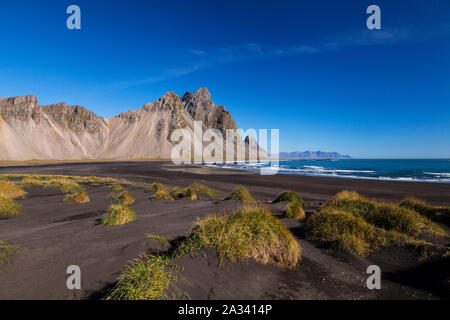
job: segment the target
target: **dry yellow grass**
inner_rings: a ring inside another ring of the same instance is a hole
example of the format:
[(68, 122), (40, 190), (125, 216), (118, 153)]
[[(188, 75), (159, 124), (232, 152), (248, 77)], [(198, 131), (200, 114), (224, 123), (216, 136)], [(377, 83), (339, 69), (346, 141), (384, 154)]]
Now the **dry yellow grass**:
[(196, 192), (193, 188), (189, 187), (185, 188), (178, 188), (176, 187), (171, 189), (171, 194), (173, 197), (174, 198), (186, 198), (190, 200), (198, 200), (198, 197)]
[(153, 200), (174, 200), (174, 198), (170, 195), (168, 191), (162, 189), (156, 192), (152, 195), (150, 199)]
[(272, 215), (269, 209), (258, 207), (244, 207), (232, 214), (223, 216), (213, 215), (207, 217), (196, 224), (190, 236), (174, 251), (179, 255), (186, 254), (205, 247), (211, 247), (215, 249), (220, 259), (226, 258), (233, 262), (237, 260), (246, 261), (251, 259), (263, 264), (269, 263), (291, 268), (296, 266), (301, 261), (301, 250), (300, 246), (291, 233), (277, 218)]
[(170, 270), (169, 260), (166, 256), (154, 255), (140, 255), (142, 256), (129, 262), (122, 271), (117, 283), (108, 296), (107, 300), (160, 300), (168, 298), (167, 290), (171, 282), (176, 280), (175, 274)]
[(10, 217), (18, 215), (20, 211), (21, 207), (20, 205), (10, 198), (2, 196), (0, 196), (0, 216)]
[(14, 253), (19, 247), (17, 246), (9, 245), (3, 241), (0, 241), (0, 263), (10, 263), (12, 259), (12, 257)]
[(135, 198), (131, 195), (131, 193), (127, 191), (123, 191), (117, 196), (117, 200), (118, 200), (120, 204), (125, 205), (131, 205), (135, 202)]
[(244, 204), (252, 204), (256, 203), (256, 201), (249, 191), (249, 190), (243, 187), (237, 187), (237, 188), (232, 191), (232, 193), (224, 200), (228, 200), (232, 199), (237, 200), (243, 203)]
[(411, 209), (432, 220), (438, 222), (445, 224), (450, 227), (450, 207), (441, 207), (433, 206), (422, 200), (415, 198), (409, 197), (401, 201), (399, 205), (403, 207)]
[(306, 215), (304, 210), (302, 204), (296, 201), (291, 201), (286, 205), (285, 216), (286, 217), (291, 219), (295, 219), (302, 220), (306, 218)]
[[(411, 244), (417, 246), (424, 246), (424, 242), (418, 238), (422, 235), (446, 235), (446, 232), (431, 221), (412, 210), (392, 204), (380, 203), (367, 199), (355, 192), (344, 191), (338, 194), (318, 212), (309, 217), (306, 223), (306, 233), (308, 239), (315, 240), (327, 245), (334, 250), (348, 250), (360, 256), (364, 256), (382, 247), (397, 245)], [(426, 242), (426, 246), (433, 245)]]
[[(11, 179), (18, 180), (22, 183), (29, 181), (29, 182), (33, 182), (38, 186), (42, 186), (47, 183), (51, 180), (56, 180), (60, 179), (80, 183), (90, 183), (111, 184), (115, 183), (126, 184), (132, 184), (125, 179), (119, 179), (107, 177), (87, 176), (56, 175), (49, 175), (27, 174), (0, 174), (0, 180), (7, 180)], [(33, 187), (33, 183), (29, 185)]]
[[(263, 264), (274, 264), (284, 267), (293, 268), (301, 261), (301, 250), (300, 246), (291, 233), (267, 208), (253, 207), (244, 207), (232, 214), (221, 216), (213, 215), (197, 222), (191, 234), (184, 240), (180, 242), (174, 250), (169, 250), (160, 254), (148, 256), (144, 255), (128, 263), (123, 270), (118, 282), (110, 293), (107, 299), (116, 300), (143, 300), (168, 299), (168, 289), (171, 282), (176, 280), (176, 276), (173, 271), (176, 267), (170, 263), (171, 259), (187, 254), (191, 254), (200, 249), (209, 247), (215, 249), (220, 259), (228, 259), (233, 262), (238, 260), (245, 262), (249, 260), (254, 260)], [(155, 235), (148, 235), (148, 238), (160, 241), (163, 247), (168, 248), (170, 244), (167, 238)]]
[(298, 195), (294, 192), (289, 190), (285, 190), (287, 191), (284, 191), (280, 194), (277, 197), (273, 202), (274, 203), (280, 202), (282, 201), (295, 202), (299, 203), (304, 209), (307, 205), (306, 202)]
[(73, 194), (67, 194), (65, 198), (64, 199), (65, 202), (72, 202), (82, 204), (82, 203), (86, 203), (90, 201), (90, 199), (88, 195), (85, 191), (81, 191)]
[(119, 191), (123, 190), (124, 188), (123, 186), (117, 183), (112, 184), (109, 188), (111, 189), (111, 190), (116, 192)]
[(118, 226), (130, 223), (136, 220), (136, 216), (133, 210), (127, 206), (119, 204), (111, 204), (108, 209), (108, 213), (102, 218), (102, 224), (112, 226)]
[(9, 198), (14, 199), (25, 196), (26, 192), (21, 188), (15, 184), (11, 182), (2, 180), (0, 180), (0, 196), (6, 197)]
[(58, 179), (52, 179), (43, 185), (48, 188), (54, 188), (58, 189), (62, 192), (67, 193), (75, 193), (83, 191), (83, 188), (77, 183), (67, 179), (56, 178)]
[(168, 188), (164, 185), (160, 183), (155, 182), (155, 183), (152, 184), (150, 189), (151, 189), (152, 192), (164, 191), (168, 191)]

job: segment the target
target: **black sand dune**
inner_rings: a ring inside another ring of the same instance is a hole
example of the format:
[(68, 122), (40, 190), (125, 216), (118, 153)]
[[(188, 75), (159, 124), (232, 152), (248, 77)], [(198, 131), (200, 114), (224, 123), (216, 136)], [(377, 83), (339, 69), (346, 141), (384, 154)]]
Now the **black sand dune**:
[[(62, 203), (64, 195), (52, 189), (32, 188), (26, 197), (17, 201), (23, 206), (21, 215), (8, 219), (0, 219), (0, 239), (19, 246), (12, 264), (0, 265), (0, 299), (96, 299), (104, 297), (105, 293), (115, 282), (125, 264), (143, 252), (151, 253), (161, 249), (156, 241), (147, 239), (146, 234), (158, 234), (173, 240), (187, 235), (198, 217), (239, 207), (239, 202), (221, 200), (237, 185), (246, 185), (258, 201), (265, 203), (274, 199), (279, 192), (285, 189), (297, 191), (310, 205), (306, 213), (311, 213), (336, 193), (344, 189), (357, 191), (366, 196), (385, 201), (398, 201), (409, 195), (418, 196), (436, 205), (450, 205), (450, 185), (443, 184), (372, 181), (309, 177), (287, 175), (265, 176), (239, 171), (214, 169), (191, 166), (176, 166), (168, 163), (148, 162), (103, 162), (4, 167), (0, 168), (0, 173), (16, 173), (90, 175), (128, 179), (132, 181), (159, 182), (173, 186), (186, 186), (194, 182), (200, 182), (223, 192), (223, 196), (212, 198), (201, 196), (200, 200), (150, 201), (148, 192), (140, 187), (127, 188), (137, 200), (132, 206), (138, 217), (136, 222), (118, 227), (109, 227), (98, 224), (111, 200), (107, 198), (111, 191), (106, 187), (86, 186), (91, 202), (84, 204)], [(285, 270), (270, 265), (231, 263), (225, 262), (219, 269), (217, 258), (211, 250), (200, 252), (195, 257), (185, 256), (173, 261), (183, 269), (178, 275), (178, 281), (170, 287), (174, 294), (184, 293), (179, 298), (209, 299), (432, 299), (449, 297), (449, 259), (419, 265), (412, 249), (386, 249), (364, 259), (350, 254), (331, 255), (315, 244), (304, 240), (302, 224), (296, 221), (283, 219), (301, 245), (303, 260), (295, 270)], [(379, 264), (383, 273), (382, 290), (368, 290), (365, 285), (367, 267), (371, 264)], [(82, 290), (68, 290), (66, 286), (66, 267), (73, 264), (80, 266), (82, 275)], [(275, 215), (281, 215), (283, 204), (273, 204), (272, 210)]]

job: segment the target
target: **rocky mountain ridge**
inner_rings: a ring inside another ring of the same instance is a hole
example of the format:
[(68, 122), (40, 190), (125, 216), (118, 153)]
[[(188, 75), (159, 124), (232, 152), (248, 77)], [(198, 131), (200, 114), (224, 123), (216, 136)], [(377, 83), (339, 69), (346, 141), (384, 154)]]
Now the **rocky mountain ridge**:
[[(170, 159), (173, 143), (170, 139), (174, 130), (181, 127), (193, 134), (194, 121), (202, 121), (204, 130), (211, 128), (220, 130), (224, 134), (226, 129), (237, 129), (236, 123), (224, 106), (215, 105), (207, 88), (200, 88), (193, 94), (188, 92), (180, 98), (174, 92), (169, 92), (155, 102), (148, 103), (139, 109), (124, 112), (110, 119), (105, 119), (81, 106), (69, 106), (64, 103), (48, 105), (39, 105), (37, 97), (33, 95), (5, 98), (0, 98), (0, 160), (22, 161), (35, 159), (40, 160), (117, 159)], [(237, 143), (239, 148), (243, 148), (247, 145), (241, 137)], [(224, 149), (224, 153), (232, 151)]]

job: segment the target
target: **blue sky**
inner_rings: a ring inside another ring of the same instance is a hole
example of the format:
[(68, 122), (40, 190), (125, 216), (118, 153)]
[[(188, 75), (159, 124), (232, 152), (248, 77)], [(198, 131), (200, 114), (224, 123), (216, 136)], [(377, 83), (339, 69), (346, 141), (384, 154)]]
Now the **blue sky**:
[[(450, 4), (449, 0), (433, 1), (264, 1), (248, 0), (232, 1), (168, 0), (148, 1), (44, 0), (38, 1), (2, 0), (0, 4), (0, 97), (35, 94), (42, 105), (63, 101), (69, 104), (82, 105), (104, 117), (110, 117), (129, 109), (136, 109), (172, 90), (179, 95), (207, 86), (215, 103), (225, 105), (241, 128), (280, 128), (280, 149), (284, 151), (311, 150), (336, 151), (357, 157), (380, 158), (450, 158)], [(81, 7), (82, 30), (66, 29), (66, 7), (75, 3)], [(373, 3), (381, 7), (381, 30), (367, 30), (365, 9)]]

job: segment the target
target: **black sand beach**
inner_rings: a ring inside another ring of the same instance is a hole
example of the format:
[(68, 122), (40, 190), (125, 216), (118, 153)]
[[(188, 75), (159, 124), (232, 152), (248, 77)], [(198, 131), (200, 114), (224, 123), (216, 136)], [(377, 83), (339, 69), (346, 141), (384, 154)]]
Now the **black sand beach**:
[[(441, 206), (450, 206), (450, 184), (400, 182), (312, 177), (293, 175), (262, 176), (250, 172), (193, 166), (177, 166), (167, 162), (109, 162), (87, 163), (70, 163), (4, 166), (0, 168), (0, 173), (54, 174), (122, 178), (132, 181), (165, 183), (170, 186), (186, 186), (196, 181), (221, 191), (223, 195), (211, 198), (202, 196), (198, 201), (181, 200), (173, 201), (150, 201), (148, 190), (135, 186), (128, 188), (137, 201), (131, 206), (138, 218), (136, 222), (115, 228), (100, 225), (99, 221), (111, 201), (108, 197), (111, 191), (103, 187), (85, 186), (92, 201), (85, 204), (69, 204), (62, 202), (64, 194), (51, 189), (31, 188), (25, 198), (16, 201), (24, 207), (20, 215), (10, 219), (0, 219), (0, 240), (19, 246), (11, 264), (0, 265), (0, 299), (100, 299), (115, 282), (123, 266), (141, 253), (152, 253), (161, 249), (156, 241), (147, 239), (146, 234), (158, 234), (173, 240), (186, 236), (197, 218), (239, 207), (239, 203), (233, 200), (224, 201), (223, 197), (239, 185), (247, 187), (259, 202), (270, 205), (273, 213), (281, 216), (282, 204), (269, 204), (282, 190), (289, 189), (297, 192), (310, 204), (305, 213), (311, 214), (336, 193), (343, 190), (355, 190), (367, 197), (382, 201), (397, 202), (408, 196), (415, 196)], [(173, 262), (183, 267), (171, 289), (173, 293), (184, 292), (186, 298), (197, 299), (436, 299), (449, 297), (450, 263), (449, 257), (436, 262), (419, 265), (413, 253), (406, 248), (385, 249), (364, 259), (348, 253), (330, 254), (317, 245), (304, 239), (302, 223), (284, 218), (283, 222), (291, 230), (301, 246), (303, 259), (299, 266), (292, 270), (284, 270), (272, 265), (227, 263), (219, 268), (216, 255), (211, 250), (195, 257), (185, 256)], [(381, 290), (366, 289), (366, 267), (372, 264), (379, 265), (383, 273)], [(79, 265), (82, 273), (82, 290), (68, 290), (66, 286), (66, 268), (70, 265)]]

